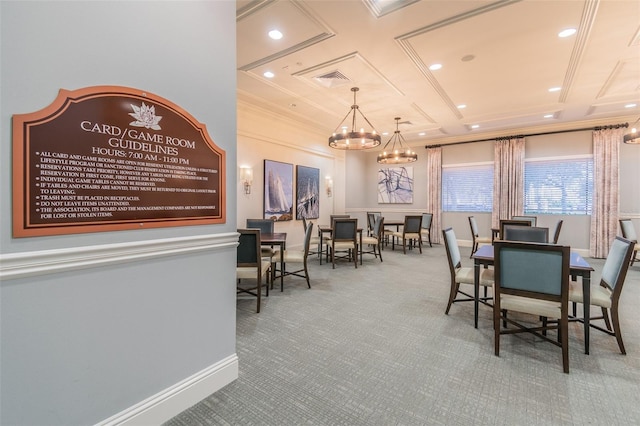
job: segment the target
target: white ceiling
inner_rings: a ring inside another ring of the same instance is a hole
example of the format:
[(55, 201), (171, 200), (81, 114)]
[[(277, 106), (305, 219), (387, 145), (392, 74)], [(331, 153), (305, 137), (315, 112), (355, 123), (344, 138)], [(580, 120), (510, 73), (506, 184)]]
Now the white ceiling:
[[(356, 100), (359, 108), (379, 133), (395, 131), (394, 117), (401, 117), (400, 131), (410, 145), (473, 139), (482, 134), (513, 134), (524, 130), (567, 126), (567, 123), (601, 121), (611, 117), (640, 116), (640, 1), (636, 0), (521, 0), (484, 1), (446, 0), (314, 0), (300, 1), (278, 0), (237, 0), (237, 87), (239, 99), (314, 126), (329, 137), (349, 111), (353, 101), (352, 87), (360, 87)], [(266, 34), (275, 27), (285, 35), (281, 40), (272, 40)], [(558, 38), (560, 30), (575, 27), (578, 33), (567, 38)], [(433, 63), (442, 63), (441, 70), (428, 70)], [(264, 71), (272, 71), (276, 76), (270, 79), (263, 76)], [(550, 87), (562, 87), (559, 92), (549, 92)], [(631, 103), (639, 104), (633, 108), (624, 108)], [(358, 116), (357, 127), (365, 122)]]

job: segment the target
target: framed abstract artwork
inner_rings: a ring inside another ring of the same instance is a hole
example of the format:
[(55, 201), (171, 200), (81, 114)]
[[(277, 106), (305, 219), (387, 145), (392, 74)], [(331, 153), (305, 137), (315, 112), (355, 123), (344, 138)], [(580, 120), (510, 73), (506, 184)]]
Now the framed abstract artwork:
[(315, 219), (319, 218), (319, 200), (320, 196), (319, 189), (319, 169), (298, 165), (296, 167), (296, 220), (307, 219)]
[(293, 164), (269, 160), (264, 160), (264, 202), (263, 206), (264, 218), (280, 221), (293, 220)]
[(393, 167), (378, 170), (378, 203), (387, 203), (406, 204), (413, 203), (413, 167)]

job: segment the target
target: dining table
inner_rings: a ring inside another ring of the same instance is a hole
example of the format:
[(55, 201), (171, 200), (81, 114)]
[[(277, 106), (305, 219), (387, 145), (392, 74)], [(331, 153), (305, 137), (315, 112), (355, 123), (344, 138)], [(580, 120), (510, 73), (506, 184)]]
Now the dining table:
[[(260, 233), (260, 240), (261, 246), (270, 246), (268, 247), (279, 246), (280, 266), (280, 270), (284, 272), (284, 252), (286, 249), (286, 241), (287, 233)], [(280, 274), (281, 289), (283, 285), (284, 274)], [(272, 271), (272, 277), (276, 276), (275, 275), (275, 271)]]
[[(583, 293), (583, 310), (584, 338), (585, 354), (589, 354), (590, 309), (590, 282), (591, 274), (594, 270), (584, 258), (578, 252), (570, 251), (570, 276), (575, 281), (579, 275), (581, 277)], [(473, 254), (474, 262), (474, 327), (478, 328), (479, 291), (480, 275), (480, 268), (483, 267), (493, 266), (494, 262), (494, 245), (483, 245)]]

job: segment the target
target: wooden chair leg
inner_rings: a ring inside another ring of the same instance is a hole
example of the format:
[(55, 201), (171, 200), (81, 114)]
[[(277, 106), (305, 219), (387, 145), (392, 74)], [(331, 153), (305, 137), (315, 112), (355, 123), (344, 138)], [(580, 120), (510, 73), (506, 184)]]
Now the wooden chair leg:
[(622, 354), (626, 355), (626, 351), (622, 339), (620, 326), (617, 308), (611, 308), (611, 314), (613, 325), (613, 329), (619, 347)]

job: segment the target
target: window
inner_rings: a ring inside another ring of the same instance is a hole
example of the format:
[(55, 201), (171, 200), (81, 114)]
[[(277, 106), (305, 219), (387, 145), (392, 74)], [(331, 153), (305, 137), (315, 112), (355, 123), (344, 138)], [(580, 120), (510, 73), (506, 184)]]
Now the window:
[(482, 164), (443, 166), (442, 173), (442, 203), (443, 211), (448, 212), (491, 212), (493, 207), (493, 163), (482, 163)]
[(592, 210), (593, 180), (593, 160), (591, 155), (587, 157), (531, 160), (525, 160), (525, 214), (556, 214), (579, 215), (590, 215)]

